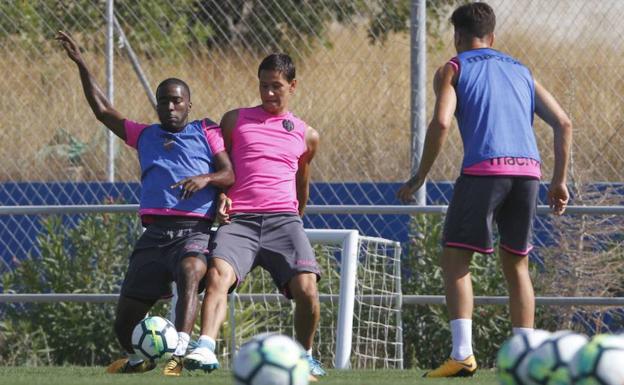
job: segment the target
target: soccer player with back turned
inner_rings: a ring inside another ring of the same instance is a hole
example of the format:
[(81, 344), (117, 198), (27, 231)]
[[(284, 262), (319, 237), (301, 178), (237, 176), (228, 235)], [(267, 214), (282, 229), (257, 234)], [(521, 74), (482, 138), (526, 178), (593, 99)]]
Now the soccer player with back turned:
[(179, 295), (175, 324), (179, 338), (175, 352), (165, 366), (164, 375), (179, 376), (183, 366), (182, 358), (185, 354), (196, 317), (198, 304), (197, 292), (203, 290), (207, 268), (206, 255), (210, 238), (209, 233), (215, 211), (215, 200), (219, 189), (229, 187), (234, 181), (232, 165), (226, 152), (220, 128), (208, 119), (189, 122), (188, 117), (191, 106), (189, 86), (181, 80), (172, 77), (161, 82), (156, 91), (157, 111), (160, 123), (140, 124), (124, 118), (111, 104), (97, 85), (83, 59), (78, 46), (69, 35), (59, 31), (57, 38), (62, 44), (69, 58), (77, 64), (85, 96), (97, 119), (116, 135), (137, 150), (141, 169), (141, 192), (139, 213), (146, 229), (134, 247), (118, 301), (114, 329), (118, 339), (128, 356), (112, 363), (106, 370), (110, 373), (139, 373), (154, 369), (155, 363), (144, 360), (132, 350), (131, 331), (159, 299), (172, 296), (170, 282), (176, 281)]
[(441, 150), (455, 114), (463, 142), (464, 152), (461, 174), (457, 180), (444, 225), (441, 261), (452, 337), (452, 351), (449, 359), (436, 369), (426, 373), (426, 377), (472, 376), (478, 367), (472, 349), (472, 324), (473, 296), (469, 264), (474, 252), (493, 254), (492, 225), (496, 221), (500, 238), (499, 252), (504, 275), (508, 285), (513, 333), (531, 333), (534, 325), (534, 294), (528, 267), (528, 254), (532, 248), (531, 242), (541, 170), (540, 159), (533, 130), (534, 112), (553, 128), (555, 165), (548, 193), (549, 203), (555, 214), (562, 215), (569, 199), (566, 181), (572, 129), (570, 120), (555, 99), (541, 84), (534, 80), (530, 71), (515, 58), (492, 48), (494, 41), (495, 13), (486, 3), (471, 3), (457, 8), (450, 18), (455, 30), (454, 39), (457, 55), (437, 70), (434, 79), (436, 102), (432, 120), (427, 131), (424, 150), (418, 171), (399, 190), (397, 195), (404, 202), (411, 201), (414, 192), (422, 186), (434, 161)]

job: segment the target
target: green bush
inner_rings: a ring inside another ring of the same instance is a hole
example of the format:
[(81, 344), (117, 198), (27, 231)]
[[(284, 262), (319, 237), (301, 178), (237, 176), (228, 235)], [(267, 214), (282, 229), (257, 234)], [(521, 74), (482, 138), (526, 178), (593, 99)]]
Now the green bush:
[[(26, 258), (12, 271), (1, 275), (4, 293), (118, 293), (132, 247), (140, 232), (137, 215), (127, 214), (96, 214), (81, 217), (73, 228), (67, 228), (68, 217), (50, 216), (42, 220), (43, 227), (37, 239), (41, 257)], [(121, 351), (113, 333), (112, 324), (115, 314), (115, 303), (86, 303), (58, 302), (7, 306), (4, 309), (4, 321), (0, 327), (6, 343), (0, 343), (0, 358), (4, 363), (37, 365), (44, 364), (80, 364), (85, 365), (106, 364)]]

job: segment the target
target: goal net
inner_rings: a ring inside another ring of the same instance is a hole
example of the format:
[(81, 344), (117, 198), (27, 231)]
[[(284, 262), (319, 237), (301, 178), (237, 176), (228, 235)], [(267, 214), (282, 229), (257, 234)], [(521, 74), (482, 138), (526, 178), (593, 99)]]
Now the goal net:
[[(401, 305), (400, 244), (391, 240), (361, 236), (354, 230), (306, 230), (313, 246), (322, 272), (322, 277), (318, 284), (321, 304), (321, 319), (313, 348), (314, 354), (325, 366), (341, 368), (403, 368)], [(228, 364), (233, 354), (242, 343), (254, 335), (265, 332), (280, 332), (294, 337), (294, 302), (286, 300), (276, 289), (269, 274), (259, 267), (253, 271), (229, 298), (230, 312), (222, 330), (219, 352), (223, 363)]]

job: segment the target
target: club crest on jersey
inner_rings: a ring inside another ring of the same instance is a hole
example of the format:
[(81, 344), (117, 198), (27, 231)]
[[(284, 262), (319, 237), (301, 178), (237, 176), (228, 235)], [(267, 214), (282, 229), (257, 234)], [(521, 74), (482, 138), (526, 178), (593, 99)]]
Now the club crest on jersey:
[(175, 143), (175, 140), (172, 138), (166, 135), (164, 135), (160, 136), (164, 139), (163, 145), (164, 149), (168, 151), (172, 149)]
[(287, 131), (290, 132), (294, 129), (294, 123), (290, 120), (283, 120), (282, 123), (283, 128)]

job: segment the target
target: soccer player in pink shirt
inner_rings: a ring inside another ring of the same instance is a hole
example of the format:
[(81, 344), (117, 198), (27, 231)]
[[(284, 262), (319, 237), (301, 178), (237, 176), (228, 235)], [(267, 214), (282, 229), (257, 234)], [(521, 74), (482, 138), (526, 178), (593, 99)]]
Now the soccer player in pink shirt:
[(215, 237), (207, 275), (207, 288), (202, 310), (202, 326), (199, 347), (185, 358), (185, 366), (209, 370), (219, 366), (214, 351), (218, 331), (225, 318), (228, 291), (233, 290), (256, 265), (269, 271), (276, 285), (286, 297), (296, 301), (295, 324), (296, 338), (307, 351), (313, 375), (325, 375), (324, 369), (311, 355), (313, 340), (320, 317), (320, 307), (317, 288), (320, 271), (312, 248), (304, 232), (302, 220), (309, 193), (310, 164), (318, 148), (319, 134), (288, 110), (288, 102), (296, 90), (295, 67), (289, 55), (279, 53), (270, 55), (263, 60), (258, 69), (259, 87), (262, 104), (256, 107), (235, 109), (226, 113), (221, 122), (225, 145), (232, 159), (237, 180), (227, 193), (232, 202), (226, 217), (228, 223), (219, 228)]
[(182, 358), (186, 352), (197, 313), (198, 298), (197, 292), (203, 290), (207, 267), (206, 256), (211, 235), (210, 230), (216, 209), (216, 200), (220, 190), (232, 185), (234, 177), (231, 163), (225, 149), (221, 131), (217, 125), (208, 119), (188, 121), (191, 106), (190, 89), (181, 79), (171, 78), (162, 81), (156, 91), (158, 123), (140, 124), (127, 119), (113, 107), (98, 86), (82, 58), (79, 47), (69, 35), (59, 31), (56, 39), (60, 41), (70, 59), (77, 64), (85, 96), (94, 114), (107, 128), (137, 151), (141, 168), (141, 193), (139, 214), (146, 229), (135, 245), (121, 289), (114, 325), (114, 331), (127, 356), (112, 363), (106, 370), (110, 373), (139, 373), (154, 369), (156, 365), (153, 361), (146, 361), (133, 350), (131, 342), (132, 330), (159, 299), (171, 297), (171, 282), (176, 281), (179, 295), (175, 324), (179, 338), (175, 352), (165, 366), (163, 373), (168, 376), (179, 376), (183, 367)]

